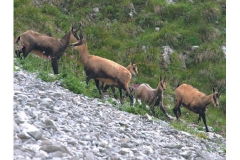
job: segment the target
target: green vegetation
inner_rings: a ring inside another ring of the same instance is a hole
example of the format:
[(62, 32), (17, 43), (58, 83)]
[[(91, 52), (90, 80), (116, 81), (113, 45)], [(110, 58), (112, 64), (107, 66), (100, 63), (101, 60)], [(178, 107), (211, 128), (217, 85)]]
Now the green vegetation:
[[(85, 1), (81, 0), (77, 1), (72, 0), (68, 1), (68, 5), (55, 7), (53, 5), (45, 4), (41, 6), (34, 6), (30, 0), (14, 0), (14, 38), (29, 29), (37, 31), (44, 34), (60, 38), (69, 30), (71, 24), (82, 22), (83, 32), (87, 39), (90, 54), (93, 54), (113, 60), (124, 66), (128, 65), (131, 59), (135, 59), (139, 69), (139, 75), (133, 80), (132, 84), (147, 83), (156, 89), (160, 75), (167, 75), (168, 86), (165, 92), (164, 106), (171, 106), (166, 110), (168, 114), (174, 116), (172, 110), (174, 106), (174, 87), (176, 81), (190, 84), (207, 94), (211, 94), (211, 87), (214, 85), (218, 86), (223, 85), (225, 90), (226, 72), (226, 61), (221, 46), (226, 44), (226, 10), (222, 6), (226, 4), (225, 0), (215, 1), (211, 0), (207, 1), (194, 0), (193, 4), (188, 0), (179, 0), (174, 4), (167, 4), (165, 0), (135, 0), (131, 1), (127, 0), (122, 1), (118, 0), (100, 0), (97, 2), (94, 0)], [(78, 52), (68, 47), (64, 54), (59, 61), (59, 75), (55, 76), (49, 74), (53, 73), (50, 61), (39, 58), (31, 53), (25, 60), (14, 59), (15, 64), (20, 63), (24, 69), (30, 72), (37, 72), (39, 77), (46, 81), (53, 81), (58, 80), (66, 88), (77, 94), (83, 94), (90, 97), (99, 97), (98, 92), (92, 79), (87, 87), (85, 80), (86, 77), (82, 65), (79, 61)], [(213, 131), (226, 137), (226, 92), (224, 91), (220, 99), (221, 107), (215, 108), (210, 104), (207, 114), (207, 124), (213, 127)], [(181, 119), (185, 120), (186, 124), (175, 122), (170, 122), (171, 125), (178, 129), (191, 132), (191, 129), (187, 127), (187, 124), (195, 123), (198, 115), (195, 114), (182, 108), (182, 114)], [(129, 106), (129, 98), (119, 109), (136, 114), (152, 114), (144, 105), (136, 104), (134, 108)], [(163, 46), (169, 46), (175, 51), (169, 58), (171, 63), (167, 67), (164, 63), (162, 55), (163, 51)], [(182, 54), (186, 56), (184, 68), (182, 61), (178, 55)], [(165, 119), (164, 115), (158, 110), (157, 117), (161, 119)], [(200, 122), (197, 128), (199, 130), (204, 130), (203, 122)], [(95, 7), (99, 8), (99, 12), (92, 11)], [(192, 46), (198, 46), (200, 47), (192, 51)], [(161, 29), (158, 31), (154, 30), (157, 26)], [(146, 46), (146, 51), (142, 50), (143, 46)], [(204, 135), (196, 135), (204, 139)], [(114, 101), (109, 100), (109, 102), (115, 105)], [(128, 13), (133, 12), (132, 18)], [(20, 47), (15, 44), (14, 48)]]

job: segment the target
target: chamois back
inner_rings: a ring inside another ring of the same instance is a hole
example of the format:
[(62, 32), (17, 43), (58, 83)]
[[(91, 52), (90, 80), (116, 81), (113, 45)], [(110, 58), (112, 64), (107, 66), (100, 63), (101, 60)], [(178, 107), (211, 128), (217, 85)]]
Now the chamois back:
[(123, 102), (122, 91), (122, 89), (126, 91), (127, 92), (130, 99), (130, 105), (133, 105), (133, 98), (131, 92), (130, 94), (129, 86), (132, 76), (131, 74), (126, 68), (119, 64), (111, 60), (105, 58), (99, 57), (101, 56), (90, 55), (88, 51), (86, 39), (84, 37), (83, 39), (82, 30), (80, 30), (80, 40), (77, 42), (70, 45), (75, 49), (79, 51), (80, 59), (84, 67), (85, 72), (87, 76), (86, 81), (87, 85), (90, 79), (94, 79), (97, 88), (101, 97), (103, 97), (102, 91), (101, 90), (99, 86), (99, 81), (106, 83), (108, 85), (117, 87), (119, 90), (121, 99), (121, 103)]
[(160, 75), (160, 81), (156, 89), (154, 89), (147, 84), (141, 84), (137, 87), (135, 93), (136, 101), (137, 103), (139, 98), (140, 99), (142, 103), (143, 102), (150, 106), (150, 108), (152, 111), (155, 116), (155, 114), (154, 106), (159, 106), (162, 111), (169, 120), (170, 118), (167, 114), (163, 106), (163, 96), (164, 90), (165, 90), (167, 85), (166, 76), (165, 76), (163, 80)]
[(213, 86), (212, 90), (212, 94), (208, 95), (206, 95), (202, 92), (198, 91), (199, 90), (190, 85), (186, 84), (183, 84), (178, 87), (177, 87), (175, 91), (176, 103), (175, 108), (174, 106), (173, 111), (177, 119), (181, 116), (181, 112), (180, 107), (182, 105), (187, 109), (197, 114), (199, 114), (199, 117), (197, 122), (198, 124), (202, 117), (207, 133), (209, 131), (206, 122), (206, 118), (205, 114), (207, 106), (211, 103), (215, 106), (219, 106), (219, 99), (221, 94), (220, 90), (221, 88), (220, 86), (217, 93), (214, 88)]
[(47, 59), (51, 59), (53, 71), (54, 71), (54, 74), (58, 74), (58, 66), (57, 61), (62, 55), (71, 41), (76, 42), (79, 38), (77, 33), (79, 29), (74, 29), (71, 25), (71, 27), (70, 31), (66, 33), (62, 39), (57, 39), (59, 38), (52, 37), (36, 32), (32, 30), (29, 30), (23, 33), (19, 36), (17, 38), (15, 42), (16, 43), (21, 42), (20, 47), (19, 49), (15, 50), (17, 57), (22, 58), (21, 54), (22, 52), (25, 59), (30, 52), (39, 56)]
[[(138, 71), (137, 64), (132, 60), (131, 60), (129, 65), (126, 67), (132, 75), (132, 76), (136, 76), (138, 75)], [(100, 88), (103, 92), (107, 92), (107, 90), (110, 86), (114, 96), (114, 98), (117, 99), (117, 96), (115, 91), (115, 87), (113, 86), (105, 85), (105, 88), (104, 86), (104, 82), (101, 82), (100, 84)]]

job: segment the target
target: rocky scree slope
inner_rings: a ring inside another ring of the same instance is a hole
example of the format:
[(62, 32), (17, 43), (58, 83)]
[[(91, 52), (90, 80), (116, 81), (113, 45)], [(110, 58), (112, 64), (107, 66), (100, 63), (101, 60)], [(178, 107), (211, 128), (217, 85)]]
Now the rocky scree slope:
[(159, 121), (154, 120), (148, 115), (142, 116), (120, 111), (107, 102), (103, 103), (96, 99), (87, 97), (81, 94), (75, 94), (66, 89), (61, 87), (59, 81), (51, 82), (45, 82), (37, 78), (37, 73), (29, 73), (21, 69), (18, 71), (14, 71), (14, 104), (13, 108), (14, 120), (14, 129), (13, 133), (14, 139), (14, 160), (43, 160), (47, 159), (56, 160), (64, 159), (75, 160), (122, 159), (142, 159), (146, 160), (150, 159), (159, 160), (178, 160), (191, 159), (200, 160), (204, 159), (209, 160), (221, 160), (226, 159), (226, 154), (223, 150), (226, 146), (226, 140), (220, 136), (213, 133), (207, 133), (210, 139), (201, 139), (185, 132), (176, 130), (170, 126), (167, 122), (159, 120)]

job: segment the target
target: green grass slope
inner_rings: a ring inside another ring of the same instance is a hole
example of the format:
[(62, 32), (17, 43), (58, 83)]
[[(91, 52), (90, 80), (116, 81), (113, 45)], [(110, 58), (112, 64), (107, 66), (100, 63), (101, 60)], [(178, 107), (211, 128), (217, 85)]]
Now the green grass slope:
[[(39, 6), (35, 6), (31, 0), (14, 0), (14, 38), (29, 29), (37, 31), (44, 34), (60, 38), (70, 29), (71, 24), (82, 23), (83, 33), (87, 37), (89, 53), (113, 60), (122, 65), (126, 66), (130, 63), (130, 59), (135, 59), (139, 69), (139, 75), (133, 80), (132, 84), (147, 83), (155, 89), (159, 81), (160, 75), (167, 75), (168, 86), (165, 92), (164, 105), (169, 107), (166, 112), (173, 116), (172, 108), (174, 107), (174, 88), (177, 81), (190, 84), (207, 94), (211, 94), (211, 87), (223, 85), (224, 90), (220, 100), (221, 104), (219, 108), (214, 108), (210, 104), (207, 113), (207, 124), (213, 127), (213, 131), (226, 137), (226, 96), (225, 92), (226, 74), (226, 60), (221, 47), (226, 44), (226, 17), (225, 0), (214, 1), (212, 0), (205, 1), (195, 0), (191, 2), (188, 0), (179, 0), (174, 4), (169, 4), (164, 0), (122, 0), (100, 0), (97, 2), (94, 0), (85, 1), (81, 0), (76, 1), (70, 0), (61, 4), (56, 1), (52, 0), (54, 5), (46, 4)], [(24, 68), (30, 72), (38, 72), (40, 78), (46, 81), (51, 81), (58, 80), (62, 82), (63, 86), (75, 93), (82, 94), (92, 97), (100, 97), (92, 79), (88, 87), (85, 85), (85, 74), (77, 52), (68, 47), (64, 54), (59, 61), (59, 70), (60, 74), (54, 77), (48, 74), (53, 73), (50, 61), (39, 58), (32, 54), (23, 60), (16, 59), (14, 63), (20, 63)], [(176, 122), (170, 122), (175, 127), (187, 131), (191, 130), (186, 125), (197, 121), (197, 115), (182, 108), (183, 112), (181, 119), (185, 120), (188, 124), (183, 124)], [(137, 105), (134, 107), (129, 107), (129, 99), (119, 109), (137, 114), (152, 113), (143, 105)], [(166, 65), (162, 55), (164, 51), (163, 46), (169, 46), (174, 52), (169, 56), (170, 64)], [(201, 121), (196, 130), (204, 130), (204, 126)], [(159, 110), (158, 116), (161, 120), (165, 118)], [(179, 55), (187, 57), (183, 62)], [(194, 51), (191, 46), (199, 46)], [(20, 47), (15, 44), (14, 49)], [(94, 11), (97, 7), (100, 11)], [(155, 30), (158, 26), (159, 31)], [(108, 100), (114, 104), (114, 101)]]

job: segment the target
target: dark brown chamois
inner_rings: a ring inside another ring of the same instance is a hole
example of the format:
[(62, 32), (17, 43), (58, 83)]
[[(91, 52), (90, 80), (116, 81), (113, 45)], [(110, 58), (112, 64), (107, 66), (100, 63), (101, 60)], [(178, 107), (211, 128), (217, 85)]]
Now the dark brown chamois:
[(31, 30), (29, 30), (25, 32), (19, 36), (18, 37), (15, 42), (18, 43), (20, 40), (21, 44), (20, 49), (14, 51), (16, 52), (17, 57), (22, 58), (19, 53), (23, 53), (23, 57), (26, 58), (29, 53), (31, 52), (39, 56), (47, 59), (51, 59), (51, 62), (54, 74), (58, 74), (58, 65), (57, 61), (62, 55), (68, 46), (70, 42), (76, 42), (79, 38), (77, 33), (80, 28), (80, 26), (79, 25), (79, 29), (73, 29), (73, 27), (71, 27), (70, 31), (66, 33), (62, 39), (51, 37), (45, 35)]
[[(133, 60), (131, 60), (129, 65), (126, 67), (130, 72), (132, 75), (133, 76), (137, 76), (138, 74), (138, 68), (136, 64)], [(113, 86), (105, 85), (105, 88), (104, 86), (104, 82), (102, 82), (101, 84), (100, 82), (100, 87), (103, 92), (107, 92), (107, 90), (110, 86), (111, 88), (111, 89), (114, 95), (114, 98), (117, 99), (117, 96), (115, 91), (115, 87)]]
[(94, 79), (97, 88), (101, 97), (103, 97), (102, 91), (101, 90), (99, 86), (99, 81), (103, 82), (110, 86), (114, 86), (118, 88), (119, 89), (120, 97), (120, 102), (123, 103), (122, 89), (126, 91), (127, 92), (130, 99), (130, 104), (132, 107), (133, 103), (133, 98), (131, 92), (130, 94), (129, 86), (132, 76), (131, 74), (126, 68), (119, 64), (111, 60), (97, 56), (89, 54), (86, 40), (87, 39), (83, 38), (82, 31), (80, 33), (80, 40), (77, 42), (70, 45), (79, 52), (80, 58), (81, 63), (83, 64), (86, 75), (87, 75), (86, 80), (87, 86), (90, 79)]
[(143, 102), (147, 104), (150, 108), (152, 112), (154, 115), (155, 117), (155, 113), (154, 106), (159, 106), (161, 111), (163, 112), (168, 119), (170, 119), (170, 118), (167, 114), (163, 106), (163, 95), (164, 91), (166, 88), (167, 84), (166, 79), (166, 75), (163, 80), (161, 76), (160, 77), (160, 81), (156, 89), (151, 88), (148, 84), (145, 84), (145, 83), (138, 86), (135, 91), (136, 97), (136, 102), (138, 102), (138, 99), (141, 99), (141, 102)]
[(178, 120), (181, 115), (180, 105), (181, 106), (182, 105), (187, 109), (197, 114), (199, 114), (199, 117), (197, 122), (198, 124), (202, 117), (205, 128), (207, 133), (209, 130), (206, 123), (206, 116), (205, 114), (207, 106), (211, 103), (215, 106), (219, 106), (219, 100), (221, 93), (220, 91), (221, 87), (218, 90), (218, 92), (215, 92), (215, 90), (213, 86), (212, 91), (213, 93), (209, 95), (206, 95), (198, 90), (192, 86), (187, 84), (183, 84), (178, 87), (177, 87), (175, 91), (176, 103), (175, 108), (174, 106), (173, 111), (177, 119)]

